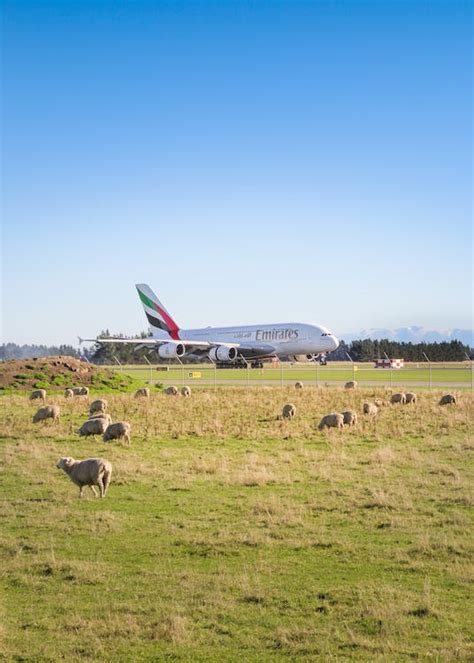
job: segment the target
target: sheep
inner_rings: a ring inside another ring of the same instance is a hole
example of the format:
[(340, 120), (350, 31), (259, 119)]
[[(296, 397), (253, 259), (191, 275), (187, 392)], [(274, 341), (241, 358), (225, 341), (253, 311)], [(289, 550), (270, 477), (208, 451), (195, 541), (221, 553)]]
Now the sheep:
[(374, 400), (374, 403), (377, 408), (379, 408), (383, 407), (386, 403), (382, 399), (378, 398)]
[(72, 389), (70, 388), (66, 388), (64, 392), (64, 396), (66, 399), (71, 398), (74, 396), (74, 393)]
[(74, 387), (72, 391), (73, 391), (74, 396), (88, 396), (89, 394), (89, 388), (84, 386), (80, 387)]
[(98, 413), (103, 413), (107, 410), (108, 404), (106, 400), (104, 399), (97, 399), (90, 404), (89, 413), (91, 415)]
[(60, 408), (55, 405), (51, 406), (46, 406), (38, 409), (33, 418), (33, 423), (37, 423), (45, 420), (52, 417), (54, 423), (59, 420), (60, 412)]
[(363, 404), (363, 413), (367, 415), (373, 416), (377, 416), (378, 410), (377, 406), (373, 403), (367, 403), (367, 402)]
[(340, 413), (333, 413), (323, 416), (318, 426), (318, 430), (322, 430), (326, 428), (343, 428), (344, 422), (344, 416)]
[(130, 437), (131, 427), (128, 422), (116, 422), (108, 426), (103, 435), (104, 442), (107, 442), (111, 440), (124, 438), (130, 446)]
[(415, 393), (411, 392), (407, 392), (405, 395), (405, 400), (406, 404), (413, 403), (413, 404), (416, 403), (417, 399), (417, 397)]
[(301, 381), (297, 381), (295, 384), (295, 388), (298, 390), (304, 389), (303, 388), (303, 383)]
[(176, 396), (179, 393), (177, 387), (175, 386), (170, 386), (165, 389), (165, 394), (170, 395)]
[(393, 404), (398, 403), (405, 404), (406, 402), (406, 398), (405, 393), (396, 393), (391, 396), (390, 402)]
[(32, 392), (29, 397), (29, 400), (37, 400), (39, 399), (45, 401), (47, 393), (45, 389), (39, 389), (32, 391)]
[(150, 398), (150, 390), (147, 388), (138, 388), (134, 395), (135, 398), (146, 398), (146, 399)]
[(80, 436), (103, 435), (107, 428), (110, 424), (105, 417), (94, 417), (84, 422), (79, 430), (77, 431)]
[(282, 417), (285, 418), (292, 418), (294, 417), (296, 413), (296, 406), (290, 403), (289, 404), (285, 404), (282, 410)]
[(350, 382), (346, 382), (344, 386), (345, 389), (353, 389), (357, 388), (358, 384), (356, 381), (348, 381)]
[(343, 417), (343, 424), (346, 425), (352, 426), (356, 425), (357, 421), (357, 413), (351, 410), (348, 410), (341, 413)]
[(98, 496), (94, 486), (99, 486), (101, 498), (105, 497), (109, 485), (111, 480), (112, 470), (112, 464), (107, 460), (100, 458), (92, 458), (81, 461), (76, 460), (70, 457), (62, 457), (57, 462), (56, 467), (63, 470), (79, 488), (79, 498), (82, 498), (84, 486), (89, 486), (96, 497)]
[(439, 405), (454, 404), (456, 404), (456, 398), (454, 395), (450, 394), (445, 394), (447, 395), (443, 395), (439, 402)]
[(183, 386), (181, 389), (181, 394), (183, 397), (187, 397), (191, 396), (191, 390), (189, 386)]

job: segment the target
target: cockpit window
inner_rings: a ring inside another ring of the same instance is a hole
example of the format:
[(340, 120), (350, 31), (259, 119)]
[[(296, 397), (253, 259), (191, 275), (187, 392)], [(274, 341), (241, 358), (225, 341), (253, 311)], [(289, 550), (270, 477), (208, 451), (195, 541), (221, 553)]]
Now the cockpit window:
[(329, 332), (325, 332), (327, 333), (322, 333), (321, 336), (326, 337), (324, 336), (329, 336), (333, 335)]

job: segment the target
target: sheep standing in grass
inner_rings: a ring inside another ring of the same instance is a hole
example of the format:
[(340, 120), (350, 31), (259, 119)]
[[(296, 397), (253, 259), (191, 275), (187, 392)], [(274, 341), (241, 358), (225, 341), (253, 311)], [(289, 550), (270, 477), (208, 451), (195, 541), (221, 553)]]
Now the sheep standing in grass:
[(128, 422), (116, 422), (108, 426), (103, 435), (104, 442), (107, 442), (111, 440), (124, 438), (130, 446), (130, 437), (131, 427)]
[(406, 402), (406, 398), (405, 393), (396, 393), (391, 396), (390, 402), (393, 404), (399, 403), (401, 404), (405, 404)]
[(39, 389), (32, 391), (32, 392), (29, 397), (29, 400), (41, 400), (45, 401), (47, 393), (45, 389)]
[(282, 410), (282, 417), (286, 419), (294, 417), (296, 413), (296, 409), (295, 405), (290, 403), (291, 404), (285, 404)]
[(92, 415), (99, 413), (105, 413), (107, 409), (108, 405), (107, 401), (104, 399), (97, 399), (90, 404), (89, 412), (91, 416)]
[(88, 420), (102, 419), (107, 422), (107, 427), (111, 422), (112, 424), (112, 418), (110, 414), (106, 413), (100, 413), (92, 415), (91, 415)]
[(298, 390), (302, 390), (303, 388), (303, 383), (301, 381), (297, 381), (295, 384), (295, 388)]
[(67, 399), (72, 398), (74, 395), (74, 393), (72, 389), (70, 388), (66, 388), (64, 392), (64, 397)]
[(112, 465), (109, 461), (99, 458), (94, 458), (78, 461), (70, 457), (62, 457), (57, 462), (56, 467), (63, 470), (79, 488), (79, 498), (82, 498), (84, 486), (89, 486), (96, 497), (98, 496), (94, 486), (99, 486), (101, 498), (105, 497), (109, 485), (111, 480), (112, 470)]
[(357, 413), (351, 410), (349, 410), (341, 413), (343, 417), (343, 424), (345, 425), (352, 426), (356, 425), (357, 421)]
[(323, 416), (318, 426), (318, 430), (322, 430), (326, 428), (339, 428), (337, 429), (343, 428), (344, 422), (344, 416), (340, 413), (333, 413)]
[(359, 384), (355, 381), (348, 381), (350, 382), (346, 382), (344, 386), (345, 389), (356, 389), (358, 385)]
[(57, 422), (59, 420), (60, 412), (60, 408), (54, 404), (53, 406), (46, 406), (39, 409), (37, 411), (33, 417), (33, 423), (37, 423), (45, 420), (50, 418), (53, 419), (53, 422)]
[(150, 390), (147, 388), (138, 388), (134, 395), (135, 398), (144, 398), (149, 399), (150, 397)]
[(439, 405), (456, 404), (456, 398), (454, 395), (450, 394), (445, 394), (447, 395), (443, 395), (439, 402)]
[(363, 413), (367, 415), (373, 416), (377, 416), (378, 410), (377, 406), (373, 403), (367, 403), (367, 402), (363, 404)]
[(382, 399), (378, 398), (377, 397), (374, 401), (374, 403), (377, 408), (381, 408), (382, 407), (386, 404)]
[(84, 422), (78, 432), (79, 436), (88, 436), (103, 435), (110, 423), (103, 417), (96, 417), (88, 420)]
[(417, 400), (417, 397), (415, 393), (411, 392), (407, 392), (405, 395), (405, 400), (406, 404), (412, 403), (415, 404)]
[(190, 397), (191, 395), (191, 390), (189, 386), (183, 386), (181, 390), (181, 395), (184, 397)]
[(165, 394), (170, 395), (176, 396), (179, 393), (177, 387), (175, 386), (170, 386), (165, 389)]
[(73, 388), (73, 392), (74, 396), (88, 396), (89, 394), (89, 388), (84, 386), (80, 387), (77, 387)]

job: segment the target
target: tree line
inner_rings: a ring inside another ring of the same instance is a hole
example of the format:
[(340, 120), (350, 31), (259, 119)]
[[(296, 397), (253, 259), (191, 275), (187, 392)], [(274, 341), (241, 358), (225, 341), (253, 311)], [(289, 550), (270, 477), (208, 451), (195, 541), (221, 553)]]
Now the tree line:
[[(396, 342), (385, 339), (381, 340), (363, 339), (365, 340), (355, 340), (348, 344), (342, 341), (338, 349), (327, 356), (328, 361), (347, 360), (349, 355), (354, 362), (370, 362), (386, 356), (390, 358), (402, 358), (408, 362), (426, 362), (425, 354), (432, 361), (465, 361), (468, 357), (474, 357), (474, 351), (459, 341), (423, 343)], [(112, 343), (102, 344), (96, 343), (89, 348), (77, 349), (69, 345), (52, 346), (38, 345), (18, 345), (14, 343), (7, 343), (0, 346), (0, 361), (15, 359), (61, 355), (84, 359), (95, 364), (115, 364), (117, 359), (121, 364), (147, 364), (147, 359), (153, 364), (162, 362), (155, 349), (150, 350), (149, 346), (138, 346), (134, 344)], [(120, 334), (112, 334), (106, 329), (98, 336), (103, 338), (120, 337)], [(131, 339), (144, 339), (149, 337), (148, 333), (142, 332)], [(183, 364), (193, 360), (183, 358)]]

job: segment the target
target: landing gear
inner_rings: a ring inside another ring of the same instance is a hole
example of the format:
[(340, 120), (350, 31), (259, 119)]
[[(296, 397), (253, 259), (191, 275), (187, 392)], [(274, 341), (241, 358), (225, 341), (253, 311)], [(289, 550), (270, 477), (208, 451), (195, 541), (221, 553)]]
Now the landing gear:
[(327, 359), (325, 355), (321, 355), (320, 359), (319, 360), (320, 365), (323, 366), (327, 365)]
[(263, 364), (261, 361), (255, 360), (251, 362), (251, 368), (256, 369), (263, 369)]

